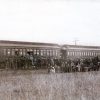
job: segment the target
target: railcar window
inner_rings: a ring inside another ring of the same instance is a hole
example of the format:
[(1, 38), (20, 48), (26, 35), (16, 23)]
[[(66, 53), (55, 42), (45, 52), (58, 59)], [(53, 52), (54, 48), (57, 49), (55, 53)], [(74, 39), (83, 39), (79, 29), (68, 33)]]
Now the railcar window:
[(85, 52), (83, 52), (83, 56), (85, 56)]
[(55, 56), (55, 50), (53, 50), (53, 56)]
[(22, 55), (22, 50), (21, 48), (19, 54)]
[(71, 56), (73, 56), (73, 52), (71, 50)]
[(73, 53), (73, 56), (75, 56), (75, 50)]
[(69, 57), (69, 50), (67, 54)]
[(83, 52), (83, 56), (85, 56), (85, 52)]
[(89, 50), (89, 56), (91, 56), (91, 52)]
[(53, 56), (53, 50), (51, 50), (51, 56)]
[(15, 55), (15, 51), (16, 50), (12, 49), (12, 55)]
[(89, 56), (91, 56), (91, 52), (89, 50)]
[(73, 57), (75, 54), (75, 52), (73, 52)]
[(98, 51), (97, 53), (97, 57), (99, 55)]
[(87, 56), (89, 56), (89, 52), (87, 52)]
[(85, 52), (85, 56), (87, 56), (87, 52)]
[(93, 57), (95, 55), (94, 51), (93, 53)]
[(77, 55), (80, 56), (80, 52), (78, 51), (77, 50)]
[(52, 56), (52, 50), (50, 50), (50, 56)]
[(87, 56), (87, 52), (85, 52), (85, 56)]
[(25, 49), (23, 49), (23, 54), (25, 57), (26, 54)]
[(91, 56), (91, 52), (89, 50), (89, 56)]
[(44, 57), (44, 50), (42, 50), (43, 54)]
[(68, 50), (67, 55), (70, 56), (70, 51), (69, 52)]
[(81, 53), (81, 56), (83, 56), (83, 50)]
[(46, 57), (47, 53), (47, 50), (44, 50), (44, 54)]
[(74, 52), (72, 50), (72, 56), (74, 56)]
[(55, 53), (56, 51), (56, 57), (58, 53), (56, 49)]
[(10, 55), (10, 49), (8, 49), (7, 52), (8, 55)]
[(37, 55), (39, 55), (39, 50), (37, 50)]
[(31, 51), (29, 50), (31, 49), (27, 49), (27, 52)]
[(91, 55), (93, 56), (93, 51)]
[(36, 54), (36, 49), (34, 49), (34, 54)]
[(73, 50), (73, 55), (74, 57), (75, 53)]
[(80, 51), (78, 51), (78, 56), (80, 56)]
[(70, 50), (69, 52), (69, 57), (70, 55)]
[(31, 48), (28, 50), (32, 52), (33, 51)]
[(88, 52), (86, 50), (86, 56), (88, 56)]
[(92, 57), (94, 55), (92, 51)]
[(80, 55), (82, 56), (82, 52), (80, 52), (81, 54)]
[(83, 56), (81, 54), (81, 50), (80, 52), (80, 56)]
[(71, 50), (71, 56), (73, 56), (73, 52)]
[(98, 57), (99, 53), (97, 50), (97, 55)]
[(83, 56), (83, 52), (81, 52), (82, 57)]
[(18, 49), (15, 49), (15, 55), (19, 55), (19, 53)]
[(72, 56), (72, 51), (70, 51), (70, 56)]
[(51, 50), (49, 50), (49, 56), (51, 56)]
[(93, 52), (91, 52), (91, 56), (93, 56)]
[(79, 56), (79, 51), (77, 51), (77, 56)]
[(41, 55), (41, 50), (39, 50), (39, 55)]
[(96, 55), (94, 51), (94, 57)]
[(43, 50), (40, 50), (40, 55), (43, 56)]
[(100, 52), (98, 52), (98, 55), (100, 55)]
[(76, 55), (77, 52), (75, 50), (74, 54), (76, 57), (77, 53)]
[(84, 53), (84, 56), (86, 56), (86, 50)]
[(78, 55), (78, 51), (76, 51), (76, 55)]
[(89, 56), (89, 52), (87, 52), (88, 57)]
[(86, 52), (86, 56), (88, 56), (88, 52)]
[(6, 49), (4, 49), (4, 55), (6, 55)]
[(86, 50), (84, 53), (84, 56), (86, 56)]
[(49, 50), (47, 50), (47, 56), (49, 56)]
[(91, 53), (90, 51), (90, 55), (91, 57)]
[(73, 57), (73, 51), (71, 51), (72, 55)]
[(18, 51), (15, 51), (15, 55), (19, 55)]
[(97, 55), (96, 51), (95, 53), (95, 57)]
[(95, 51), (95, 55), (96, 57), (96, 53)]
[(83, 56), (83, 52), (81, 52), (81, 56)]
[(76, 57), (77, 55), (77, 50), (75, 53)]

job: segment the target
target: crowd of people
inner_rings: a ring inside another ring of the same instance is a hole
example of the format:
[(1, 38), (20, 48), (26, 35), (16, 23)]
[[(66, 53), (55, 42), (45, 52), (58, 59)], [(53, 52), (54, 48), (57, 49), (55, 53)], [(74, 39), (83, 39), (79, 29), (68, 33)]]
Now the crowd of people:
[(93, 57), (95, 58), (91, 58), (79, 59), (75, 59), (71, 60), (73, 59), (61, 60), (63, 59), (57, 60), (59, 61), (53, 64), (55, 65), (51, 65), (51, 69), (54, 69), (56, 73), (57, 72), (77, 72), (92, 71), (99, 71), (100, 67), (100, 59), (97, 57)]
[(7, 67), (5, 68), (16, 69), (30, 69), (34, 70), (37, 69), (35, 70), (42, 69), (48, 69), (48, 73), (55, 73), (70, 72), (77, 72), (92, 71), (98, 71), (100, 68), (100, 61), (99, 57), (87, 58), (81, 59), (83, 58), (78, 59), (80, 58), (72, 59), (69, 58), (65, 59), (60, 59), (48, 57), (44, 57), (32, 56), (15, 56), (17, 57), (5, 58), (1, 58), (0, 61), (0, 68), (4, 68)]
[(43, 66), (48, 69), (48, 73), (54, 73), (58, 72), (56, 73), (63, 72), (77, 72), (92, 71), (98, 71), (100, 68), (100, 61), (99, 57), (93, 57), (95, 58), (90, 58), (78, 59), (80, 58), (76, 59), (55, 59), (51, 58), (41, 59), (43, 58), (33, 59), (32, 62), (33, 66), (34, 64), (34, 68), (39, 68), (37, 69), (41, 68), (45, 68)]

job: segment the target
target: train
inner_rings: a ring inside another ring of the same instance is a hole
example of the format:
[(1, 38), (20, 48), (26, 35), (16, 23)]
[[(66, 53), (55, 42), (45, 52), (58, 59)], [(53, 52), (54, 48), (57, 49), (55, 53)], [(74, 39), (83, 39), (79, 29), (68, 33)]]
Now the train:
[(63, 62), (69, 61), (68, 62), (81, 59), (92, 58), (98, 57), (100, 60), (100, 46), (92, 46), (74, 45), (65, 44), (61, 45), (52, 43), (47, 43), (31, 42), (13, 41), (4, 40), (0, 40), (0, 69), (26, 69), (43, 68), (49, 68), (47, 67), (56, 64), (60, 66), (62, 66)]
[(69, 59), (84, 58), (89, 58), (97, 56), (99, 57), (100, 55), (100, 46), (91, 46), (75, 45), (71, 45), (65, 44), (61, 45), (52, 43), (46, 43), (30, 42), (14, 41), (0, 40), (0, 57), (4, 57), (2, 56), (8, 57), (20, 55), (21, 56), (25, 56), (30, 55), (42, 57), (46, 58), (61, 59)]

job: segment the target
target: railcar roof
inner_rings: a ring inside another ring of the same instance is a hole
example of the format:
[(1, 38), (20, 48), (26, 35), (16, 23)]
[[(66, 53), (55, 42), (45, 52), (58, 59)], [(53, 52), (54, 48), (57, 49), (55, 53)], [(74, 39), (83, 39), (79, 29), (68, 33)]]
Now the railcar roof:
[(100, 46), (92, 46), (80, 45), (68, 45), (66, 44), (61, 46), (66, 47), (75, 47), (82, 48), (80, 47), (87, 48), (99, 48), (100, 50)]
[(4, 40), (0, 40), (0, 43), (13, 44), (19, 44), (26, 45), (24, 44), (29, 45), (43, 45), (56, 46), (60, 46), (58, 44), (50, 43), (44, 43), (36, 42), (32, 42), (20, 41), (16, 41)]

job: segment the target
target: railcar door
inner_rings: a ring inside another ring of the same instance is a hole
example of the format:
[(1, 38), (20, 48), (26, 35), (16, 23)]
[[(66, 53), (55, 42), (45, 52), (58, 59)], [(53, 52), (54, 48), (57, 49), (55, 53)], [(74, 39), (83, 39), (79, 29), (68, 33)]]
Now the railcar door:
[(61, 57), (62, 59), (66, 59), (67, 57), (67, 50), (62, 49), (61, 52)]

